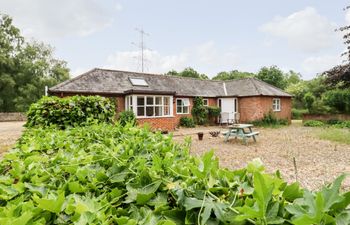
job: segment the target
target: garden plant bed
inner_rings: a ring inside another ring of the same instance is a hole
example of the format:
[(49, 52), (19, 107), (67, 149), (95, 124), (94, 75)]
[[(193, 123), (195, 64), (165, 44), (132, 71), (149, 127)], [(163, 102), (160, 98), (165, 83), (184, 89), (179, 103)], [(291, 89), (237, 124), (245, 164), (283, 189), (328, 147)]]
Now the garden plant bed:
[[(173, 134), (176, 141), (182, 142), (187, 135), (192, 137), (191, 155), (201, 155), (213, 148), (216, 155), (219, 159), (221, 165), (231, 169), (237, 169), (246, 166), (248, 162), (256, 158), (260, 158), (269, 172), (280, 170), (283, 178), (289, 182), (294, 182), (296, 179), (293, 161), (293, 157), (295, 157), (298, 171), (298, 181), (305, 187), (314, 190), (319, 189), (321, 185), (332, 181), (338, 176), (343, 173), (350, 173), (350, 145), (343, 144), (319, 139), (316, 134), (323, 128), (304, 127), (299, 123), (288, 126), (279, 128), (253, 128), (261, 132), (255, 143), (250, 139), (246, 147), (240, 139), (230, 139), (228, 143), (224, 143), (224, 138), (221, 134), (218, 138), (212, 138), (209, 133), (209, 130), (220, 130), (224, 132), (225, 128), (215, 127), (204, 127), (188, 129), (181, 129)], [(196, 133), (203, 130), (204, 134), (203, 141), (198, 141)], [(350, 185), (350, 178), (348, 177), (343, 184), (343, 188), (349, 189)]]

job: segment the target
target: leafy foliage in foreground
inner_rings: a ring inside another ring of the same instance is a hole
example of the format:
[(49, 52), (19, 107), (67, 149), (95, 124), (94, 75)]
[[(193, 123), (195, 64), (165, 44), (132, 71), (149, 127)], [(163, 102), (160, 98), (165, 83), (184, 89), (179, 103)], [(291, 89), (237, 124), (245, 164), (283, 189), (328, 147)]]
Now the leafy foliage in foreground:
[(131, 110), (128, 110), (120, 112), (118, 120), (120, 124), (120, 125), (124, 126), (128, 124), (131, 124), (129, 125), (135, 126), (137, 123), (136, 117), (133, 111)]
[(339, 189), (344, 176), (340, 176), (332, 185), (314, 193), (302, 189), (295, 183), (288, 185), (280, 177), (279, 173), (270, 175), (263, 172), (263, 167), (259, 161), (253, 161), (244, 169), (233, 171), (219, 168), (212, 151), (207, 153), (201, 159), (189, 156), (189, 143), (182, 145), (175, 144), (170, 137), (129, 126), (116, 126), (104, 124), (63, 130), (51, 129), (27, 129), (15, 148), (0, 161), (0, 224), (107, 224), (152, 224), (159, 225), (196, 224), (347, 224), (350, 219), (350, 212), (346, 209), (350, 201), (350, 192), (340, 194)]
[(62, 129), (70, 127), (90, 125), (95, 123), (110, 122), (113, 120), (115, 112), (115, 107), (111, 101), (107, 98), (96, 96), (75, 96), (63, 98), (54, 97), (44, 97), (37, 102), (31, 105), (27, 115), (27, 120), (26, 127), (33, 127), (37, 126), (44, 127), (57, 126)]

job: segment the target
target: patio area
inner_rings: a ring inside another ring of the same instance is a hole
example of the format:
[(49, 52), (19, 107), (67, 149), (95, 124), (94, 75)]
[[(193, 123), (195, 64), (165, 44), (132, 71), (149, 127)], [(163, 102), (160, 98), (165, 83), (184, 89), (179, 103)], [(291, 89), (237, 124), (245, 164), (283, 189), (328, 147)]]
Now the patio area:
[[(220, 162), (220, 165), (231, 169), (236, 169), (244, 167), (247, 163), (255, 158), (260, 158), (263, 162), (267, 172), (273, 172), (279, 169), (284, 179), (289, 182), (294, 182), (296, 178), (293, 160), (293, 156), (296, 160), (298, 175), (298, 180), (302, 186), (312, 189), (318, 189), (322, 184), (326, 184), (332, 181), (338, 176), (343, 173), (350, 173), (350, 145), (342, 144), (318, 139), (314, 134), (317, 128), (303, 127), (300, 122), (285, 127), (277, 128), (252, 128), (260, 132), (256, 143), (251, 139), (248, 140), (248, 144), (244, 145), (241, 139), (230, 138), (228, 142), (224, 143), (224, 135), (215, 138), (210, 136), (209, 131), (221, 130), (221, 133), (228, 129), (224, 127), (214, 127), (182, 128), (174, 133), (174, 141), (182, 142), (186, 136), (191, 136), (192, 141), (191, 154), (196, 155), (201, 155), (208, 150), (213, 149)], [(350, 188), (350, 180), (348, 177), (343, 184), (343, 188)], [(204, 136), (203, 140), (199, 141), (197, 135), (198, 132), (203, 132)]]

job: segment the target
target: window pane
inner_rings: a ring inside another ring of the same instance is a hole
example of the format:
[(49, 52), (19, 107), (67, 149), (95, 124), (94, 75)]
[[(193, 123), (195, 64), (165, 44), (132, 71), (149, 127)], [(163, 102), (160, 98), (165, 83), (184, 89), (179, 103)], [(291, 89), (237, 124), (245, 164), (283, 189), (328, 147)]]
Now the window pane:
[(143, 106), (145, 102), (144, 100), (144, 96), (140, 96), (140, 98), (138, 95), (137, 100), (137, 105), (139, 106)]
[(160, 106), (156, 106), (155, 109), (155, 116), (162, 116), (162, 108), (164, 107)]
[(184, 106), (183, 109), (183, 113), (188, 113), (188, 109), (189, 107), (188, 106)]
[(185, 100), (184, 98), (182, 102), (184, 103), (181, 103), (185, 106), (189, 106), (190, 104), (189, 100), (187, 97)]
[(162, 97), (155, 97), (155, 104), (158, 105), (162, 105)]
[(208, 99), (203, 99), (203, 104), (204, 106), (208, 106)]
[(147, 106), (146, 109), (146, 116), (154, 116), (154, 107), (152, 106)]
[(170, 97), (164, 97), (164, 105), (165, 105), (169, 106), (170, 104)]
[(130, 105), (134, 104), (132, 102), (133, 99), (132, 96), (129, 96)]
[(164, 115), (170, 115), (170, 110), (169, 106), (164, 106)]
[(177, 106), (177, 113), (182, 113), (182, 107), (181, 106)]
[(180, 106), (182, 106), (182, 100), (181, 99), (177, 99), (177, 104), (178, 108)]
[(144, 116), (145, 114), (144, 107), (137, 107), (137, 116)]
[(151, 97), (147, 97), (147, 105), (153, 105), (154, 104), (153, 101), (154, 103), (153, 98), (154, 100), (153, 96)]

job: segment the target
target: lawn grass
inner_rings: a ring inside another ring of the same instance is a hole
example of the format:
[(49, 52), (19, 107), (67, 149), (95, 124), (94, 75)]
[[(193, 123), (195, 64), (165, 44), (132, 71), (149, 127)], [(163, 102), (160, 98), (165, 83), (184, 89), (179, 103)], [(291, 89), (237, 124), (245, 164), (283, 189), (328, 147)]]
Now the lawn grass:
[(319, 138), (325, 140), (346, 144), (350, 144), (350, 131), (349, 129), (333, 128), (323, 128), (325, 129), (321, 129), (317, 132), (316, 133)]

